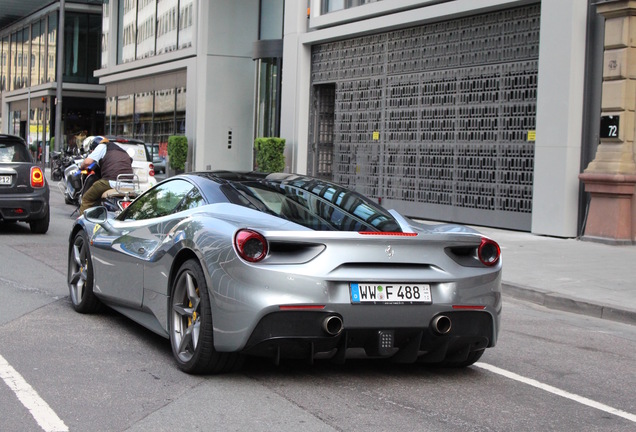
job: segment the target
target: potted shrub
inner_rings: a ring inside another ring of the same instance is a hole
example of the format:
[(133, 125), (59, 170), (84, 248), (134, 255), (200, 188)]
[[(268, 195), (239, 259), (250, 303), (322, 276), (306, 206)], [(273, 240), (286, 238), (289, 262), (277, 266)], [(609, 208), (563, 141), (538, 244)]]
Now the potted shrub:
[(285, 159), (284, 152), (286, 139), (275, 137), (260, 137), (255, 139), (254, 147), (255, 149), (255, 158), (256, 170), (267, 173), (278, 172), (282, 172), (285, 167)]
[(168, 161), (171, 168), (174, 169), (177, 174), (184, 172), (187, 158), (188, 146), (187, 137), (183, 136), (169, 136), (167, 148), (168, 156)]

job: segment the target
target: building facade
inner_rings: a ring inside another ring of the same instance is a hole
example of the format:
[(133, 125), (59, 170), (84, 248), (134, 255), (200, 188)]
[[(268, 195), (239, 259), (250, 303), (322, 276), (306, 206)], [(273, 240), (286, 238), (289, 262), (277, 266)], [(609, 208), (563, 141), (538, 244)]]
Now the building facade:
[(188, 137), (191, 152), (186, 169), (197, 170), (222, 168), (247, 170), (252, 168), (255, 84), (255, 66), (252, 56), (253, 45), (259, 36), (259, 0), (224, 1), (220, 0), (201, 1), (191, 0), (105, 0), (103, 6), (102, 66), (95, 74), (106, 89), (106, 110), (104, 133), (141, 139), (148, 143), (158, 144), (161, 152), (165, 151), (169, 135), (184, 135)]
[(101, 33), (101, 5), (68, 2), (65, 12), (65, 22), (63, 31), (58, 33), (60, 12), (59, 2), (53, 2), (40, 8), (0, 30), (0, 131), (21, 136), (45, 158), (51, 146), (47, 145), (55, 135), (55, 103), (57, 92), (58, 44), (60, 34), (64, 45), (63, 72), (63, 108), (61, 126), (65, 145), (75, 145), (75, 136), (84, 136), (87, 132), (104, 129), (104, 89), (92, 72), (100, 66), (99, 49)]
[[(143, 139), (164, 149), (169, 135), (187, 135), (190, 147), (187, 169), (253, 169), (253, 138), (260, 136), (279, 136), (286, 139), (286, 170), (310, 174), (344, 184), (412, 217), (491, 226), (562, 237), (582, 236), (590, 199), (578, 177), (597, 155), (604, 84), (605, 17), (597, 11), (596, 0), (528, 1), (524, 0), (102, 0), (100, 64), (93, 76), (105, 92), (103, 133)], [(3, 130), (17, 130), (16, 97), (26, 92), (14, 86), (6, 98), (3, 91)], [(23, 41), (25, 25), (15, 24), (8, 32)], [(38, 33), (29, 22), (29, 39)], [(608, 0), (600, 3), (619, 3), (623, 0)], [(44, 35), (50, 28), (40, 23)]]

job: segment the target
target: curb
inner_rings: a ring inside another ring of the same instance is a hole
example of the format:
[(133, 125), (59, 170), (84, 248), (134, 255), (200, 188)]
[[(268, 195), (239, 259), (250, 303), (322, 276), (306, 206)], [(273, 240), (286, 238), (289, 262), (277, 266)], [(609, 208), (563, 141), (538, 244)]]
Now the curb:
[(636, 325), (636, 310), (622, 309), (615, 306), (606, 305), (595, 303), (580, 299), (567, 297), (555, 292), (547, 292), (521, 285), (502, 282), (502, 291), (503, 295), (541, 305), (547, 308), (552, 309), (575, 313), (587, 316), (619, 322), (627, 324)]

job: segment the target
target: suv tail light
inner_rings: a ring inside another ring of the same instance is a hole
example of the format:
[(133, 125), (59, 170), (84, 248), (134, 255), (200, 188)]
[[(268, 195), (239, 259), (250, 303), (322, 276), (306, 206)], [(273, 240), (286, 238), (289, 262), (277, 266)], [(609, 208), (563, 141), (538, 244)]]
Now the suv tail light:
[(31, 166), (30, 177), (31, 187), (36, 188), (40, 188), (44, 187), (45, 182), (44, 177), (44, 175), (40, 167), (36, 166), (32, 167)]
[(240, 257), (250, 262), (258, 262), (266, 257), (268, 250), (268, 245), (264, 236), (257, 232), (246, 229), (242, 229), (237, 232), (234, 239), (235, 247)]

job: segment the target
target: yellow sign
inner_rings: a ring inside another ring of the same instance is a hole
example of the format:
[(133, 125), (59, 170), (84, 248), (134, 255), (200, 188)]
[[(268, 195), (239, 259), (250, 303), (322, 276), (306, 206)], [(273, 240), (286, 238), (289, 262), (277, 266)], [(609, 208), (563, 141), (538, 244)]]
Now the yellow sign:
[(373, 131), (372, 139), (375, 141), (379, 140), (379, 131)]
[(536, 140), (536, 131), (534, 130), (529, 130), (527, 136), (527, 140), (530, 142), (535, 142)]

